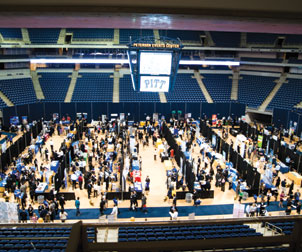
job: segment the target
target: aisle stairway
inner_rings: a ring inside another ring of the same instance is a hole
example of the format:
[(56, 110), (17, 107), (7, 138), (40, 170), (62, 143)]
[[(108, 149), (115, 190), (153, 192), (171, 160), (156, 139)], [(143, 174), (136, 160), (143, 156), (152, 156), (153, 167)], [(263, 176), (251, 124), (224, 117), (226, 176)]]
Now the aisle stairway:
[(45, 98), (45, 97), (42, 90), (39, 80), (39, 77), (36, 71), (30, 71), (30, 76), (31, 74), (34, 89), (36, 94), (37, 100), (44, 100)]
[(97, 241), (98, 243), (105, 242), (118, 242), (118, 228), (110, 227), (102, 227), (97, 229)]
[(271, 92), (264, 101), (259, 108), (259, 111), (265, 111), (267, 107), (270, 103), (274, 97), (277, 93), (280, 88), (281, 88), (282, 84), (286, 82), (287, 74), (285, 73), (283, 73), (278, 80), (274, 81), (277, 83)]
[(239, 76), (239, 72), (238, 70), (234, 70), (233, 72), (232, 81), (231, 97), (231, 100), (238, 100), (238, 88)]
[(114, 33), (113, 44), (119, 44), (119, 29), (114, 29)]
[(244, 32), (242, 32), (241, 35), (240, 47), (246, 47), (247, 45), (247, 34)]
[(202, 79), (204, 77), (200, 76), (199, 72), (195, 70), (194, 73), (194, 78), (196, 79), (203, 94), (208, 103), (213, 103), (213, 101), (203, 82)]
[(21, 29), (23, 41), (25, 44), (31, 44), (31, 42), (29, 36), (28, 30), (25, 28), (23, 28)]
[(205, 31), (207, 43), (207, 46), (212, 47), (210, 46), (215, 46), (215, 44), (209, 31)]
[(0, 97), (6, 105), (10, 107), (13, 106), (14, 106), (14, 105), (2, 91), (0, 91)]
[(154, 36), (156, 43), (160, 43), (160, 38), (159, 31), (156, 29), (153, 30)]
[(161, 103), (167, 103), (167, 101), (166, 96), (164, 92), (159, 92), (158, 95), (159, 93), (159, 98)]
[(113, 95), (112, 102), (115, 103), (119, 103), (119, 87), (120, 75), (119, 70), (115, 70), (113, 76)]
[(71, 102), (71, 101), (76, 84), (77, 80), (77, 79), (79, 76), (80, 78), (79, 73), (77, 70), (73, 70), (71, 77), (71, 79), (69, 87), (67, 92), (66, 95), (64, 102), (67, 103)]
[(302, 101), (298, 103), (295, 107), (295, 108), (302, 109)]
[(62, 28), (60, 31), (59, 37), (57, 43), (58, 44), (65, 44), (66, 29)]

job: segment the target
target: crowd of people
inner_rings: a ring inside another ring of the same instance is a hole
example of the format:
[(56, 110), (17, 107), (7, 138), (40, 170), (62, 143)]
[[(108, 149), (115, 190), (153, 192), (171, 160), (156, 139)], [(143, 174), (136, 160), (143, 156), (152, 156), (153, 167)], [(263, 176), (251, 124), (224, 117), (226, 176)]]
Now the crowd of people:
[[(135, 191), (132, 165), (134, 160), (138, 161), (140, 170), (142, 170), (143, 162), (140, 152), (140, 147), (152, 145), (155, 150), (154, 155), (155, 160), (159, 153), (156, 148), (156, 143), (159, 138), (164, 141), (165, 150), (168, 154), (168, 159), (173, 161), (175, 155), (174, 151), (163, 138), (161, 127), (156, 122), (148, 119), (140, 130), (136, 123), (130, 127), (125, 120), (118, 131), (118, 121), (93, 124), (93, 127), (85, 127), (82, 140), (72, 147), (74, 155), (68, 170), (68, 179), (73, 191), (78, 188), (80, 190), (87, 190), (87, 198), (91, 200), (95, 198), (99, 200), (100, 216), (104, 215), (105, 211), (108, 207), (107, 193), (120, 187), (120, 175), (121, 169), (126, 169), (130, 195), (130, 202), (129, 211), (135, 211), (139, 209), (147, 214), (147, 198), (150, 188), (150, 179), (147, 175), (144, 184), (142, 192)], [(45, 180), (44, 175), (45, 167), (53, 160), (60, 160), (68, 149), (65, 138), (57, 151), (52, 137), (57, 131), (57, 135), (61, 135), (64, 127), (60, 124), (50, 123), (48, 128), (50, 149), (43, 145), (39, 147), (40, 161), (35, 157), (32, 149), (27, 149), (26, 158), (21, 156), (21, 162), (26, 166), (20, 171), (17, 167), (17, 160), (13, 161), (10, 171), (7, 171), (7, 182), (5, 186), (4, 200), (9, 201), (10, 195), (14, 193), (14, 199), (20, 202), (20, 219), (24, 222), (29, 218), (34, 222), (53, 222), (58, 216), (63, 223), (69, 217), (64, 208), (65, 202), (64, 196), (51, 188), (48, 195), (34, 212), (34, 206), (37, 201), (36, 189), (39, 183)], [(190, 120), (173, 120), (169, 122), (171, 131), (175, 137), (186, 143), (184, 150), (192, 155), (190, 159), (194, 168), (195, 181), (199, 184), (198, 190), (207, 191), (213, 188), (220, 188), (224, 193), (226, 183), (232, 190), (232, 183), (229, 179), (229, 170), (216, 162), (214, 156), (209, 157), (210, 145), (204, 145), (198, 152), (193, 155), (196, 144), (196, 128)], [(287, 186), (286, 178), (282, 180), (275, 161), (275, 157), (263, 159), (263, 155), (259, 155), (260, 151), (255, 142), (251, 141), (246, 150), (246, 157), (258, 170), (273, 169), (273, 175), (275, 190), (267, 188), (262, 184), (260, 188), (260, 195), (254, 197), (254, 203), (247, 204), (246, 216), (267, 215), (266, 209), (273, 197), (277, 201), (279, 196), (280, 207), (285, 207), (286, 214), (290, 214), (293, 207), (299, 215), (301, 206), (299, 189), (294, 190), (294, 182)], [(172, 200), (173, 204), (169, 212), (172, 219), (177, 219), (178, 215), (176, 189), (187, 190), (187, 185), (181, 170), (174, 165), (172, 169), (168, 174), (166, 182), (167, 188), (167, 200)], [(239, 177), (235, 192), (235, 200), (242, 201), (243, 193), (240, 186), (244, 181)], [(197, 206), (201, 203), (196, 189), (192, 189), (193, 206)], [(118, 216), (119, 212), (118, 206), (119, 202), (116, 198), (112, 201), (114, 206), (111, 215)], [(81, 217), (80, 204), (80, 198), (76, 197), (75, 203), (76, 215)], [(226, 141), (229, 137), (227, 128), (222, 128), (222, 135)], [(134, 151), (131, 145), (131, 136), (134, 136), (135, 142)], [(75, 126), (69, 126), (71, 131)]]

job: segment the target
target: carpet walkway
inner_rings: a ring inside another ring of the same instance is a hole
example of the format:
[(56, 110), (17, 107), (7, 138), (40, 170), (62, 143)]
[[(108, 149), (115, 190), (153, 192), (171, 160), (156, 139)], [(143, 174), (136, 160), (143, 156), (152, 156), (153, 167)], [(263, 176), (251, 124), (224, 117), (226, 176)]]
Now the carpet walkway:
[[(187, 216), (192, 213), (195, 213), (195, 216), (220, 215), (228, 215), (233, 214), (233, 204), (224, 204), (222, 205), (202, 205), (197, 207), (191, 206), (181, 206), (177, 207), (179, 212), (179, 216), (183, 217)], [(147, 213), (142, 213), (139, 208), (137, 211), (131, 211), (127, 208), (119, 208), (120, 212), (117, 218), (129, 218), (134, 217), (136, 218), (169, 217), (169, 207), (149, 207)], [(101, 216), (98, 208), (93, 208), (87, 209), (80, 209), (80, 216), (76, 216), (76, 209), (65, 209), (68, 214), (68, 218), (73, 220), (78, 219), (97, 219)], [(281, 211), (285, 211), (285, 208), (279, 208), (279, 202), (271, 202), (267, 209), (268, 212)], [(111, 212), (112, 208), (108, 208), (104, 213), (108, 216)]]

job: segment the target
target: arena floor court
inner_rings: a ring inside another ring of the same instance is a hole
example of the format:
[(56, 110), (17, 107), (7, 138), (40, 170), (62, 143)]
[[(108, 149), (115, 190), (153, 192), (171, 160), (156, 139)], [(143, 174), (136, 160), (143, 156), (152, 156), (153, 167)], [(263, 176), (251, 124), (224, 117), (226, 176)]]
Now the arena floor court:
[[(158, 157), (154, 160), (155, 147), (150, 142), (148, 146), (143, 147), (140, 143), (139, 154), (142, 158), (142, 183), (148, 175), (151, 181), (150, 184), (150, 191), (147, 197), (147, 203), (148, 213), (142, 213), (138, 208), (137, 212), (129, 210), (130, 200), (119, 201), (119, 208), (121, 213), (118, 217), (118, 221), (128, 221), (133, 217), (137, 220), (169, 220), (169, 209), (172, 204), (172, 200), (164, 200), (167, 194), (166, 173), (164, 165)], [(188, 203), (184, 200), (177, 200), (177, 205), (179, 209), (179, 220), (185, 219), (189, 219), (189, 214), (195, 213), (195, 219), (215, 219), (232, 217), (233, 209), (233, 205), (239, 202), (234, 199), (235, 193), (233, 189), (229, 190), (227, 184), (225, 192), (222, 192), (220, 188), (215, 187), (215, 178), (211, 183), (211, 189), (214, 190), (214, 199), (202, 199), (201, 206), (193, 207), (193, 203)], [(108, 208), (105, 212), (105, 216), (100, 217), (99, 212), (100, 196), (94, 198), (92, 194), (90, 201), (88, 198), (86, 189), (80, 190), (78, 186), (74, 191), (76, 198), (80, 197), (81, 207), (81, 216), (76, 216), (75, 201), (66, 201), (65, 209), (67, 209), (68, 217), (67, 223), (73, 223), (80, 219), (89, 223), (97, 221), (103, 222), (106, 221), (106, 216), (110, 214), (113, 206), (113, 201), (108, 201)], [(281, 216), (285, 215), (285, 208), (279, 208), (278, 203), (272, 200), (270, 205), (267, 209), (270, 216)], [(54, 144), (54, 150), (58, 150), (66, 135), (57, 136), (56, 132), (51, 138)], [(197, 143), (192, 147), (192, 156), (196, 161), (200, 153), (200, 149)], [(40, 163), (48, 164), (43, 160), (38, 152), (36, 156), (40, 168)], [(62, 192), (73, 192), (70, 182), (68, 188), (60, 190)], [(242, 201), (242, 203), (254, 202), (253, 197), (249, 197), (246, 201)], [(44, 146), (50, 150), (50, 139), (48, 139)], [(235, 141), (235, 138), (229, 134), (228, 142)], [(36, 201), (33, 208), (37, 209), (39, 205)], [(285, 174), (281, 174), (281, 179), (287, 178)], [(172, 160), (173, 165), (177, 166), (175, 160)], [(293, 191), (299, 188), (296, 184)], [(140, 200), (138, 200), (139, 208), (141, 207)], [(99, 139), (105, 135), (99, 134)], [(215, 132), (223, 130), (214, 129)], [(11, 193), (11, 200), (13, 200), (13, 196)], [(54, 222), (61, 222), (58, 219)], [(294, 210), (291, 214), (295, 214)], [(205, 164), (203, 162), (201, 166)]]

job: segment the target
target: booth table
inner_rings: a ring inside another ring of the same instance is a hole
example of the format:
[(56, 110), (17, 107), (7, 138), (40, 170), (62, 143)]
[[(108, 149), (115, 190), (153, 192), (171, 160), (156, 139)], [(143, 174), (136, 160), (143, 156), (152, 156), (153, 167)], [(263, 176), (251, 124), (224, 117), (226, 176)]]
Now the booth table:
[(113, 144), (109, 144), (107, 148), (107, 152), (114, 152), (114, 145)]
[(173, 167), (172, 162), (169, 160), (165, 160), (164, 162), (164, 166), (166, 170), (171, 170)]
[(186, 159), (190, 159), (190, 153), (188, 152), (184, 152), (184, 154), (186, 158)]
[(73, 133), (68, 133), (67, 135), (67, 139), (72, 139), (74, 135)]
[(143, 188), (142, 187), (142, 183), (140, 182), (135, 182), (134, 185), (134, 190), (137, 192), (142, 192)]
[(132, 169), (135, 170), (139, 170), (139, 161), (137, 160), (133, 160), (132, 165)]
[(52, 161), (51, 164), (50, 169), (56, 173), (57, 173), (59, 166), (59, 161)]
[(280, 165), (280, 171), (282, 174), (290, 172), (289, 171), (289, 167), (284, 164), (285, 163), (279, 162), (278, 163), (279, 167)]
[(132, 173), (133, 175), (133, 181), (136, 182), (141, 182), (141, 172), (139, 171), (134, 170)]
[(157, 139), (156, 143), (156, 147), (157, 147), (162, 144), (162, 140), (161, 139)]
[(64, 120), (66, 121), (62, 121), (62, 125), (66, 125), (70, 124), (70, 121), (68, 120)]
[(39, 139), (41, 140), (36, 141), (35, 146), (36, 144), (39, 148), (43, 143), (43, 139)]
[(37, 193), (44, 193), (46, 189), (47, 191), (48, 187), (48, 184), (46, 183), (39, 183), (39, 184), (36, 190), (34, 191)]
[(302, 180), (302, 176), (296, 172), (289, 172), (287, 175), (288, 179), (289, 179), (293, 181), (294, 181), (295, 184), (300, 185), (301, 185)]
[(5, 177), (5, 179), (4, 177), (2, 181), (0, 181), (0, 193), (3, 193), (5, 190), (6, 181), (7, 177)]

